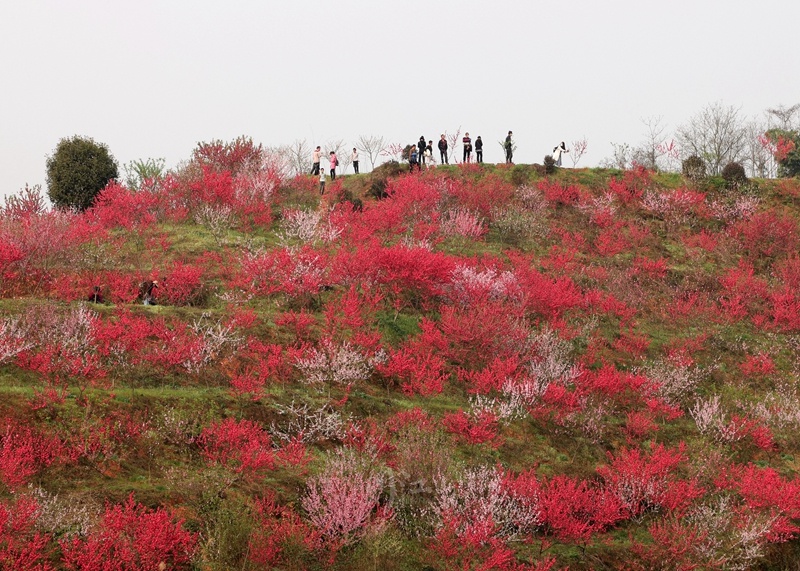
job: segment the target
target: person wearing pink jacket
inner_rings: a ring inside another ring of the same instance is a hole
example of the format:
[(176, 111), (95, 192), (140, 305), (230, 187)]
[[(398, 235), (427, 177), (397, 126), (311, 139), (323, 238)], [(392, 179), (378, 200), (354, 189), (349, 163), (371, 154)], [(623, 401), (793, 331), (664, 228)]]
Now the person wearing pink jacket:
[(331, 151), (329, 161), (330, 159), (330, 169), (329, 167), (330, 174), (331, 181), (335, 180), (336, 176), (335, 168), (338, 166), (338, 159), (334, 151)]

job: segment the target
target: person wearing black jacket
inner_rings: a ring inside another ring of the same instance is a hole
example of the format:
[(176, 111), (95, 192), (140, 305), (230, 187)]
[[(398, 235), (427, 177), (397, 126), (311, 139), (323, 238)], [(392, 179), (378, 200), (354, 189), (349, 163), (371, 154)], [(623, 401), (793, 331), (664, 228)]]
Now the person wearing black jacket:
[(440, 150), (441, 160), (441, 164), (449, 164), (448, 155), (448, 144), (444, 134), (442, 134), (439, 142), (438, 143), (438, 149)]
[(420, 166), (425, 164), (425, 157), (424, 153), (426, 146), (425, 136), (420, 136), (417, 146)]
[(475, 141), (474, 146), (476, 153), (476, 160), (479, 164), (483, 162), (483, 155), (482, 148), (483, 144), (481, 136), (477, 136)]

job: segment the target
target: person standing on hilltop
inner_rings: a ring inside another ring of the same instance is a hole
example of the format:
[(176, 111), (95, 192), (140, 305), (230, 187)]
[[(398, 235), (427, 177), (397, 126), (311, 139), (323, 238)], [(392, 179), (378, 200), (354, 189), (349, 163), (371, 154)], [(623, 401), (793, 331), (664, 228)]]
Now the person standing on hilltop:
[(323, 195), (325, 190), (326, 180), (326, 175), (324, 169), (320, 169), (319, 176), (319, 181), (320, 195)]
[(424, 136), (421, 135), (417, 144), (418, 156), (420, 165), (425, 165), (425, 152), (426, 144)]
[(410, 172), (414, 172), (415, 166), (419, 171), (418, 154), (416, 145), (412, 144), (409, 150), (409, 158)]
[(513, 152), (512, 131), (509, 131), (507, 136), (505, 140), (504, 146), (506, 157), (506, 164), (511, 164), (513, 157)]
[(331, 150), (329, 160), (330, 164), (329, 165), (330, 176), (332, 181), (334, 181), (336, 177), (335, 169), (338, 164), (338, 159), (335, 152)]
[(311, 175), (319, 175), (320, 167), (321, 147), (317, 146), (313, 153), (312, 158), (312, 166)]
[(435, 161), (433, 157), (432, 150), (432, 140), (429, 140), (425, 147), (424, 154), (426, 162), (431, 165), (435, 165)]
[(566, 147), (563, 141), (558, 146), (554, 148), (553, 153), (553, 157), (555, 161), (555, 166), (562, 166), (562, 154), (570, 152)]
[(352, 161), (354, 169), (354, 174), (359, 174), (359, 157), (357, 148), (354, 147), (352, 153)]
[(448, 144), (446, 138), (444, 134), (442, 134), (438, 143), (438, 148), (440, 152), (441, 158), (441, 164), (449, 164), (448, 157)]
[(467, 163), (471, 162), (472, 143), (468, 132), (467, 131), (462, 139), (463, 149), (463, 157), (462, 161)]
[(476, 163), (483, 163), (483, 152), (482, 150), (483, 144), (481, 136), (477, 136), (474, 146), (475, 146), (476, 158)]

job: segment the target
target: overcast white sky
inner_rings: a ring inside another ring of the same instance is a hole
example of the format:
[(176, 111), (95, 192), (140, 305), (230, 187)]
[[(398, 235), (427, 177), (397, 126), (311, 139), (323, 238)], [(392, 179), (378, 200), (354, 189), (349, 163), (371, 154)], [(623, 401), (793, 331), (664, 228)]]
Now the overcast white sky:
[(261, 0), (67, 0), (0, 0), (0, 195), (16, 192), (26, 184), (46, 184), (45, 161), (61, 138), (81, 134), (106, 144), (121, 165), (131, 160), (164, 157), (169, 168), (189, 157), (197, 142), (248, 136), (265, 145), (279, 145), (306, 138), (313, 145), (340, 138), (352, 146), (359, 135), (383, 135), (389, 141), (406, 144), (460, 128), (484, 139), (486, 161), (502, 161), (502, 150), (497, 143), (512, 128), (518, 145), (515, 162), (537, 162), (559, 142), (587, 138), (589, 147), (581, 166), (593, 166), (612, 154), (611, 142), (637, 144), (645, 137), (644, 117), (660, 116), (670, 132), (712, 101), (740, 107), (743, 116), (760, 116), (767, 107), (800, 103), (800, 75), (797, 71), (797, 39), (791, 31), (800, 19), (798, 0), (568, 0), (544, 2), (535, 0)]

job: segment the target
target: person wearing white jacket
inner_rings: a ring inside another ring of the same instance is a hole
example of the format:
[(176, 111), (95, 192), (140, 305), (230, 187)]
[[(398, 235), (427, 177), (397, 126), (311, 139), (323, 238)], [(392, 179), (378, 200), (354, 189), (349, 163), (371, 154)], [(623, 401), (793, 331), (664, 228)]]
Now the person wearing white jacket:
[(562, 154), (570, 152), (566, 147), (563, 141), (558, 146), (554, 148), (553, 153), (553, 157), (556, 166), (562, 166)]

